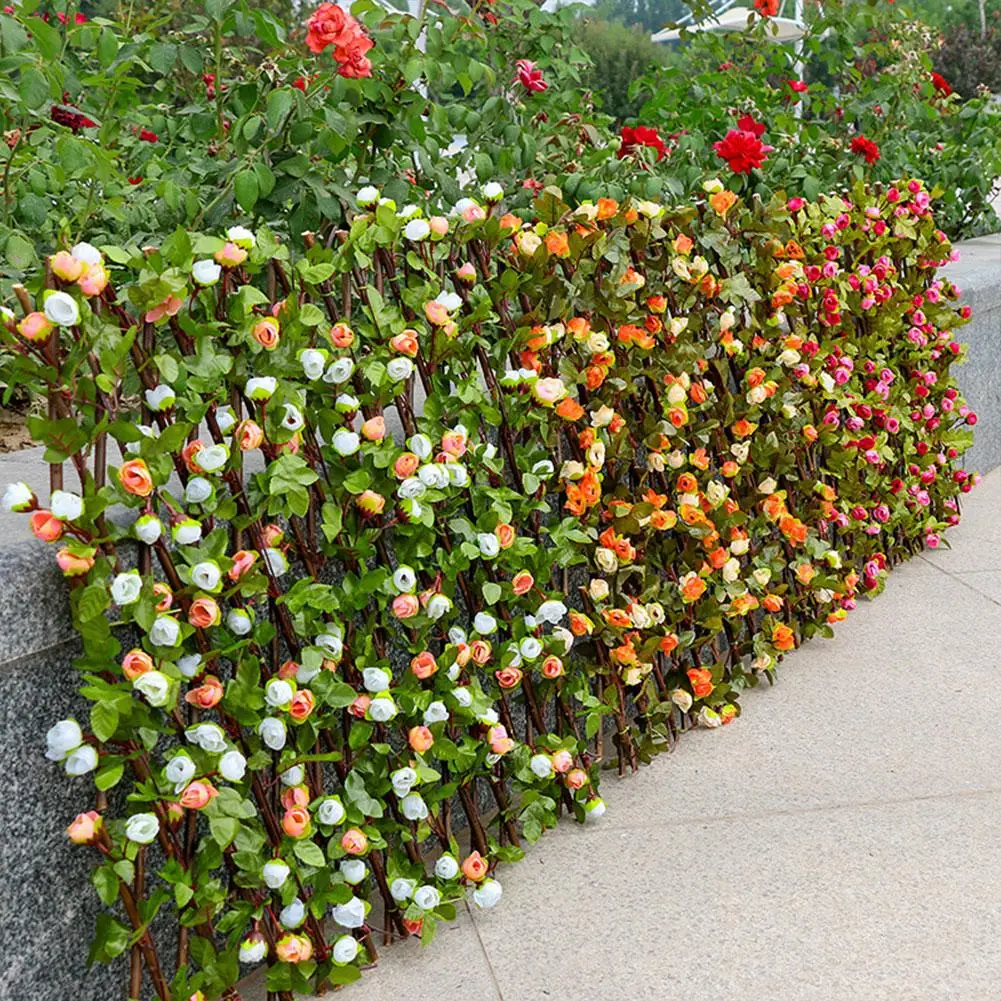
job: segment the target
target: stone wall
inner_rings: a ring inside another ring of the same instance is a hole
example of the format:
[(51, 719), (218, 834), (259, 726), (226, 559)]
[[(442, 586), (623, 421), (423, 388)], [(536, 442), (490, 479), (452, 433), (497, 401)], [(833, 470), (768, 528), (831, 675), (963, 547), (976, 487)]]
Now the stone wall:
[[(31, 539), (24, 517), (0, 513), (0, 683), (4, 695), (0, 707), (0, 773), (8, 777), (0, 805), (3, 892), (0, 896), (0, 998), (39, 1001), (110, 1001), (124, 997), (124, 973), (121, 967), (85, 969), (89, 940), (98, 909), (96, 895), (88, 883), (91, 853), (71, 847), (62, 830), (75, 814), (94, 805), (91, 777), (71, 780), (43, 757), (45, 731), (54, 720), (84, 710), (76, 694), (77, 678), (71, 666), (76, 646), (67, 611), (66, 587), (47, 547)], [(970, 344), (970, 362), (958, 371), (960, 383), (980, 417), (975, 446), (967, 458), (967, 467), (985, 472), (1001, 464), (1001, 239), (1001, 234), (961, 244), (962, 260), (949, 270), (974, 310), (974, 320), (961, 331), (961, 339)], [(0, 486), (22, 478), (46, 497), (47, 474), (38, 448), (0, 459)]]

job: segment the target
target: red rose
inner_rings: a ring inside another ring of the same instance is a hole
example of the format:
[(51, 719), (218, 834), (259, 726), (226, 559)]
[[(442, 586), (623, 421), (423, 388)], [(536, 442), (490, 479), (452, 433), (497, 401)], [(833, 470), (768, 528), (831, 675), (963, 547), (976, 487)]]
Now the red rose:
[(666, 144), (656, 128), (644, 126), (624, 126), (620, 132), (621, 142), (618, 157), (623, 158), (635, 152), (638, 147), (645, 146), (656, 150), (658, 162), (668, 153)]
[(319, 53), (328, 47), (337, 44), (344, 32), (349, 15), (335, 4), (326, 2), (320, 4), (308, 21), (306, 44), (312, 52)]
[(764, 123), (757, 123), (751, 114), (746, 114), (737, 120), (737, 126), (740, 131), (748, 132), (759, 138), (763, 135), (767, 127)]
[(548, 89), (548, 84), (543, 78), (542, 71), (536, 67), (535, 63), (531, 60), (521, 59), (516, 62), (517, 73), (515, 79), (523, 85), (527, 90), (535, 92), (542, 92)]
[(344, 31), (335, 46), (334, 57), (339, 65), (338, 74), (346, 78), (365, 78), (372, 76), (372, 66), (365, 54), (372, 48), (374, 43), (364, 32), (359, 23), (350, 17)]
[(292, 86), (304, 93), (307, 91), (308, 83), (307, 78), (300, 76), (293, 81)]
[(774, 148), (763, 143), (753, 132), (733, 129), (729, 131), (724, 139), (713, 144), (714, 149), (719, 157), (726, 160), (731, 170), (737, 173), (749, 173), (752, 169), (760, 167), (767, 160), (767, 154)]
[(937, 72), (932, 72), (930, 75), (931, 82), (936, 91), (943, 96), (948, 96), (952, 94), (952, 88), (942, 75)]
[(50, 118), (55, 122), (70, 128), (74, 132), (78, 132), (85, 128), (96, 127), (97, 123), (78, 111), (53, 104), (50, 109)]
[(850, 147), (851, 151), (856, 154), (864, 157), (867, 163), (871, 165), (880, 159), (880, 151), (877, 144), (863, 135), (858, 135), (851, 140)]
[(796, 93), (806, 93), (808, 90), (808, 86), (803, 80), (787, 80), (786, 83), (791, 90)]
[(779, 7), (779, 0), (755, 0), (754, 7), (761, 17), (773, 17), (778, 13)]

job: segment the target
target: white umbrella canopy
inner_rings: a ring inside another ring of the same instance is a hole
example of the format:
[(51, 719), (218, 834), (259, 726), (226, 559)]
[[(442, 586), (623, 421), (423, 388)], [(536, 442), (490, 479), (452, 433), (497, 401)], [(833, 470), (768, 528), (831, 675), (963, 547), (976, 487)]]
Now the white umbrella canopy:
[[(735, 6), (719, 14), (715, 20), (706, 20), (684, 29), (690, 32), (729, 32), (746, 30), (749, 18), (759, 16), (747, 7)], [(807, 30), (806, 25), (798, 19), (783, 17), (770, 17), (767, 23), (777, 29), (777, 34), (769, 35), (772, 40), (780, 42), (793, 42), (803, 38)], [(652, 42), (661, 43), (681, 39), (681, 32), (678, 28), (654, 33), (651, 37)]]

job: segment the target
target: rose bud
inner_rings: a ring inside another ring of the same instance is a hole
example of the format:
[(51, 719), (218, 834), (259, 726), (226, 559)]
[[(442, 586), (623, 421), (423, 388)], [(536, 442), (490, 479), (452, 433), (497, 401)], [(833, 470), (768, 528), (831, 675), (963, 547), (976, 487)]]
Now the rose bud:
[(498, 725), (491, 728), (488, 733), (488, 742), (492, 753), (499, 755), (504, 755), (514, 749), (515, 742), (512, 738), (508, 736), (506, 728), (502, 725)]
[(546, 657), (542, 664), (541, 669), (543, 676), (551, 680), (559, 677), (564, 674), (564, 666), (562, 660), (554, 654)]
[(372, 700), (371, 696), (363, 693), (358, 695), (348, 708), (348, 711), (357, 718), (365, 718)]
[(107, 286), (109, 279), (108, 273), (102, 263), (89, 264), (77, 283), (84, 295), (88, 297), (95, 297), (101, 295)]
[(433, 676), (438, 671), (438, 664), (433, 654), (428, 651), (425, 651), (412, 658), (410, 666), (414, 675), (421, 680), (425, 680)]
[(569, 772), (573, 764), (573, 758), (571, 754), (568, 750), (561, 750), (554, 752), (552, 758), (552, 765), (555, 772), (562, 774)]
[(362, 437), (370, 441), (380, 441), (384, 439), (386, 435), (386, 426), (384, 417), (380, 415), (367, 420), (362, 424), (360, 429)]
[(85, 845), (95, 843), (103, 827), (103, 817), (95, 811), (89, 811), (78, 815), (67, 828), (67, 836), (72, 843), (79, 845)]
[(63, 523), (50, 512), (45, 510), (40, 510), (32, 513), (30, 520), (31, 530), (35, 537), (45, 542), (53, 542), (59, 539), (63, 533)]
[[(292, 810), (298, 808), (305, 808), (310, 803), (310, 797), (308, 788), (301, 783), (300, 785), (294, 785), (283, 790), (281, 797), (281, 804), (285, 810)], [(293, 770), (291, 769), (282, 775), (283, 781)]]
[(283, 963), (295, 964), (307, 962), (312, 958), (313, 948), (311, 940), (305, 935), (287, 934), (276, 942), (275, 951), (277, 958)]
[(33, 510), (37, 505), (37, 498), (31, 488), (24, 482), (16, 482), (8, 485), (4, 492), (0, 505), (4, 511), (10, 512), (21, 513)]
[(381, 514), (385, 508), (386, 498), (382, 495), (372, 490), (366, 490), (356, 498), (356, 503), (362, 513), (362, 516), (368, 518), (375, 517)]
[(356, 828), (350, 828), (345, 832), (340, 840), (341, 847), (350, 855), (363, 855), (368, 849), (368, 839), (364, 832)]
[(203, 596), (192, 602), (189, 608), (187, 617), (189, 624), (198, 629), (203, 629), (218, 625), (221, 620), (221, 610), (215, 599)]
[(473, 851), (462, 863), (461, 870), (464, 876), (472, 882), (480, 882), (486, 877), (488, 870), (488, 864), (478, 851)]
[(49, 263), (52, 273), (61, 280), (67, 282), (75, 282), (82, 276), (86, 263), (76, 258), (67, 251), (60, 251), (49, 257)]
[(233, 558), (234, 564), (229, 570), (227, 576), (233, 581), (238, 581), (247, 573), (252, 569), (258, 558), (258, 553), (253, 551), (241, 550), (234, 554)]
[(264, 440), (264, 432), (254, 420), (246, 419), (238, 424), (234, 432), (234, 440), (239, 450), (243, 452), (251, 451), (258, 448)]
[(575, 768), (566, 773), (566, 783), (568, 787), (574, 790), (579, 790), (588, 784), (589, 780), (587, 772), (579, 768)]
[(282, 820), (282, 828), (287, 835), (293, 838), (299, 838), (309, 835), (311, 827), (311, 819), (308, 810), (304, 807), (297, 806), (286, 811)]
[(293, 697), (288, 709), (290, 717), (297, 722), (302, 722), (308, 718), (315, 708), (315, 698), (312, 692), (308, 689), (299, 689)]
[(29, 314), (22, 319), (17, 327), (18, 332), (28, 341), (37, 342), (46, 340), (54, 327), (44, 313), (35, 311)]
[(416, 471), (420, 464), (420, 460), (418, 456), (412, 452), (404, 452), (395, 460), (393, 468), (394, 474), (397, 478), (402, 480), (411, 477)]
[(329, 338), (332, 344), (336, 348), (347, 348), (351, 347), (355, 339), (355, 335), (350, 326), (345, 323), (341, 322), (332, 326), (329, 332)]
[(185, 809), (202, 810), (219, 793), (209, 781), (199, 780), (189, 784), (181, 794), (179, 798), (180, 805)]
[(280, 339), (280, 330), (278, 320), (271, 318), (266, 318), (255, 324), (252, 331), (252, 335), (255, 341), (268, 351), (273, 350), (278, 346)]
[(133, 459), (123, 463), (118, 472), (118, 480), (125, 491), (132, 495), (145, 498), (152, 494), (154, 487), (152, 476), (146, 462), (142, 459)]
[(227, 242), (222, 248), (215, 252), (214, 257), (215, 261), (224, 268), (232, 268), (237, 267), (246, 261), (248, 255), (246, 250), (232, 242)]
[(201, 709), (210, 709), (217, 705), (223, 697), (224, 687), (217, 677), (210, 675), (206, 675), (201, 685), (188, 691), (184, 698), (186, 702)]
[(88, 573), (94, 564), (93, 550), (90, 554), (73, 553), (69, 548), (62, 548), (57, 554), (57, 563), (64, 575), (68, 577), (79, 576)]
[(264, 960), (268, 954), (268, 946), (261, 932), (254, 932), (241, 943), (239, 949), (239, 962), (250, 965), (256, 964)]
[(128, 652), (123, 659), (122, 664), (123, 673), (128, 680), (133, 681), (140, 676), (154, 669), (154, 663), (150, 655), (140, 649), (136, 648)]
[(425, 753), (433, 746), (434, 738), (428, 727), (424, 726), (415, 726), (408, 731), (408, 741), (411, 748), (417, 753)]
[(399, 619), (406, 619), (414, 616), (418, 614), (420, 610), (420, 603), (417, 597), (411, 594), (403, 594), (397, 596), (392, 603), (392, 612), (395, 617)]

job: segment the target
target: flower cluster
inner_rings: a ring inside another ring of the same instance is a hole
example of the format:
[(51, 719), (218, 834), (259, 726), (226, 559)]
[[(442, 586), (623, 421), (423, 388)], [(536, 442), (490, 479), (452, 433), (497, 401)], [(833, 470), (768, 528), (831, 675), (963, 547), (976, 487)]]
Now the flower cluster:
[[(361, 189), (345, 240), (295, 261), (267, 229), (179, 235), (146, 252), (76, 246), (49, 259), (54, 290), (37, 283), (36, 308), (2, 328), (25, 384), (47, 394), (54, 358), (68, 388), (36, 427), (54, 455), (71, 453), (83, 484), (76, 492), (56, 478), (47, 506), (23, 483), (7, 488), (3, 507), (26, 513), (70, 581), (90, 715), (53, 724), (46, 754), (72, 777), (91, 776), (100, 798), (69, 823), (68, 838), (97, 849), (94, 883), (109, 909), (120, 900), (158, 997), (221, 997), (243, 967), (268, 960), (267, 987), (281, 999), (354, 980), (378, 952), (368, 914), (379, 899), (390, 935), (429, 937), (463, 899), (489, 909), (504, 892), (495, 872), (567, 812), (584, 822), (605, 812), (597, 787), (602, 762), (633, 768), (693, 725), (718, 726), (737, 718), (740, 691), (771, 672), (784, 654), (845, 616), (861, 595), (878, 593), (890, 567), (958, 521), (958, 498), (976, 479), (956, 466), (976, 419), (954, 386), (956, 291), (936, 270), (950, 254), (923, 185), (915, 179), (878, 193), (860, 185), (847, 196), (746, 203), (716, 180), (687, 208), (604, 197), (572, 209), (546, 190), (544, 220), (504, 212), (497, 183), (450, 207), (430, 201), (399, 207), (374, 188)], [(169, 988), (142, 905), (171, 897), (202, 957)], [(137, 890), (133, 875), (155, 843), (161, 867)], [(108, 808), (102, 794), (120, 784), (138, 793)], [(741, 121), (740, 143), (760, 142), (758, 122)]]
[(311, 51), (318, 54), (331, 47), (340, 75), (347, 78), (363, 78), (372, 76), (372, 65), (366, 54), (372, 49), (374, 43), (356, 19), (335, 3), (324, 2), (320, 4), (310, 17), (307, 26), (306, 44)]

